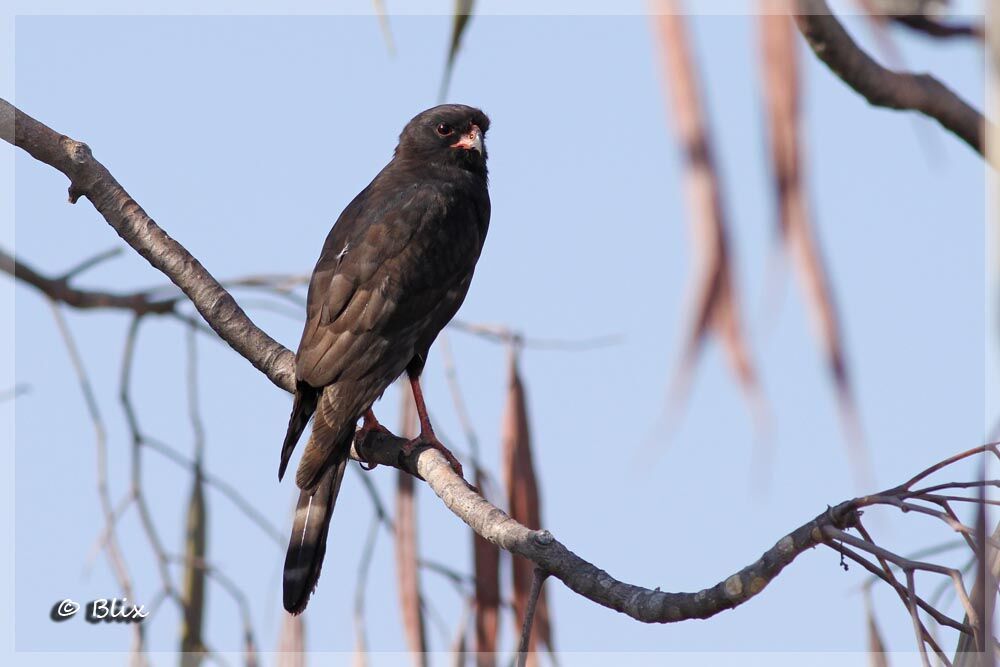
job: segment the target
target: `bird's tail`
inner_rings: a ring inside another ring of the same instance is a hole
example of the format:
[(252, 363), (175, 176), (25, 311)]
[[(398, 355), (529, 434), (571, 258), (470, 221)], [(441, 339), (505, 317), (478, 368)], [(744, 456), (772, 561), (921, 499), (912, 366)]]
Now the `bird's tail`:
[(295, 391), (292, 410), (290, 416), (285, 438), (282, 447), (278, 474), (279, 482), (282, 479), (292, 453), (305, 428), (316, 409), (320, 393), (314, 388), (303, 382), (299, 382)]
[(292, 614), (302, 613), (318, 581), (326, 549), (326, 542), (333, 511), (347, 465), (347, 457), (327, 468), (319, 482), (312, 490), (301, 490), (294, 517), (291, 535), (284, 566), (283, 583), (283, 601), (285, 609)]

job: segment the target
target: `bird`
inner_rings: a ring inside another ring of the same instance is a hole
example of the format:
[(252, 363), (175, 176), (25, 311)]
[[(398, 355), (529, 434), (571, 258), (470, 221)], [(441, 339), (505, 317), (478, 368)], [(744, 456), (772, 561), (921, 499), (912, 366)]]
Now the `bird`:
[(483, 111), (466, 105), (446, 103), (419, 113), (405, 125), (389, 164), (346, 206), (327, 236), (309, 283), (304, 330), (295, 357), (296, 389), (279, 463), (279, 482), (283, 477), (292, 453), (311, 418), (313, 427), (296, 471), (295, 482), (300, 491), (283, 572), (283, 605), (294, 615), (304, 611), (320, 577), (330, 523), (359, 419), (364, 419), (359, 434), (382, 428), (371, 407), (395, 379), (407, 374), (420, 422), (420, 434), (403, 447), (408, 452), (418, 445), (429, 445), (442, 451), (461, 476), (461, 465), (434, 434), (419, 381), (432, 343), (464, 302), (488, 231), (491, 210), (484, 138), (491, 122)]

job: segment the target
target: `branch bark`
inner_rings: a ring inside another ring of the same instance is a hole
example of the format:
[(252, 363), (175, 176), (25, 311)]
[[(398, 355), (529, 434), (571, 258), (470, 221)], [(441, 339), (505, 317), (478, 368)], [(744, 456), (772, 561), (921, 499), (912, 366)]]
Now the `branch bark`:
[(391, 434), (370, 431), (352, 447), (352, 457), (357, 460), (399, 468), (424, 479), (450, 510), (482, 537), (508, 551), (531, 560), (544, 571), (561, 580), (573, 591), (594, 602), (646, 623), (671, 623), (697, 618), (706, 618), (744, 603), (758, 593), (801, 553), (825, 541), (824, 529), (830, 527), (840, 530), (852, 527), (856, 519), (856, 500), (848, 501), (826, 511), (782, 538), (753, 563), (709, 588), (693, 593), (670, 593), (621, 582), (571, 551), (546, 530), (530, 530), (487, 501), (456, 474), (440, 452), (427, 447), (415, 449), (408, 457), (402, 449), (407, 440)]
[(981, 155), (985, 155), (985, 120), (983, 116), (948, 87), (929, 74), (898, 72), (883, 67), (867, 54), (851, 37), (832, 13), (825, 0), (799, 0), (795, 23), (817, 57), (825, 63), (831, 71), (873, 105), (892, 109), (917, 111), (939, 122), (943, 127), (957, 136)]

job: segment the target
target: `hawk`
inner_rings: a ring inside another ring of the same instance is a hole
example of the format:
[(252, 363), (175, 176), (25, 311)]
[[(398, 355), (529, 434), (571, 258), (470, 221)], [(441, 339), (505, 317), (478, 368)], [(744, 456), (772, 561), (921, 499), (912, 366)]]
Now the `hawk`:
[(358, 419), (363, 418), (362, 432), (379, 427), (371, 406), (404, 371), (411, 384), (421, 427), (420, 435), (407, 445), (427, 444), (442, 450), (461, 475), (461, 466), (433, 434), (419, 381), (431, 344), (460, 307), (466, 295), (487, 234), (490, 212), (484, 139), (490, 121), (480, 109), (452, 104), (434, 107), (415, 116), (402, 131), (392, 159), (363, 191), (345, 208), (327, 236), (310, 281), (305, 326), (296, 356), (296, 392), (280, 459), (279, 480), (283, 477), (291, 455), (311, 417), (313, 426), (295, 476), (300, 492), (284, 567), (283, 602), (289, 613), (303, 612), (320, 574), (331, 517), (346, 467)]

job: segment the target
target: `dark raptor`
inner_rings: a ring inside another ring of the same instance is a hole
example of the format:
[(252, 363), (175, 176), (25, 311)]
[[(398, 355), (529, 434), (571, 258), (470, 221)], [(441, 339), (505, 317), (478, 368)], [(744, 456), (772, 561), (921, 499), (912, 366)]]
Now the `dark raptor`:
[(395, 379), (407, 372), (420, 419), (421, 433), (408, 445), (427, 444), (443, 450), (461, 475), (461, 466), (435, 437), (418, 382), (433, 341), (458, 310), (467, 294), (487, 233), (490, 215), (484, 136), (490, 123), (483, 111), (464, 105), (441, 105), (418, 114), (404, 127), (392, 160), (343, 211), (327, 237), (309, 284), (306, 322), (296, 357), (296, 393), (280, 460), (279, 481), (308, 422), (313, 417), (312, 431), (296, 473), (296, 485), (301, 489), (284, 568), (283, 599), (286, 610), (295, 614), (304, 610), (320, 574), (330, 522), (359, 418), (363, 418), (362, 431), (380, 427), (371, 406)]

